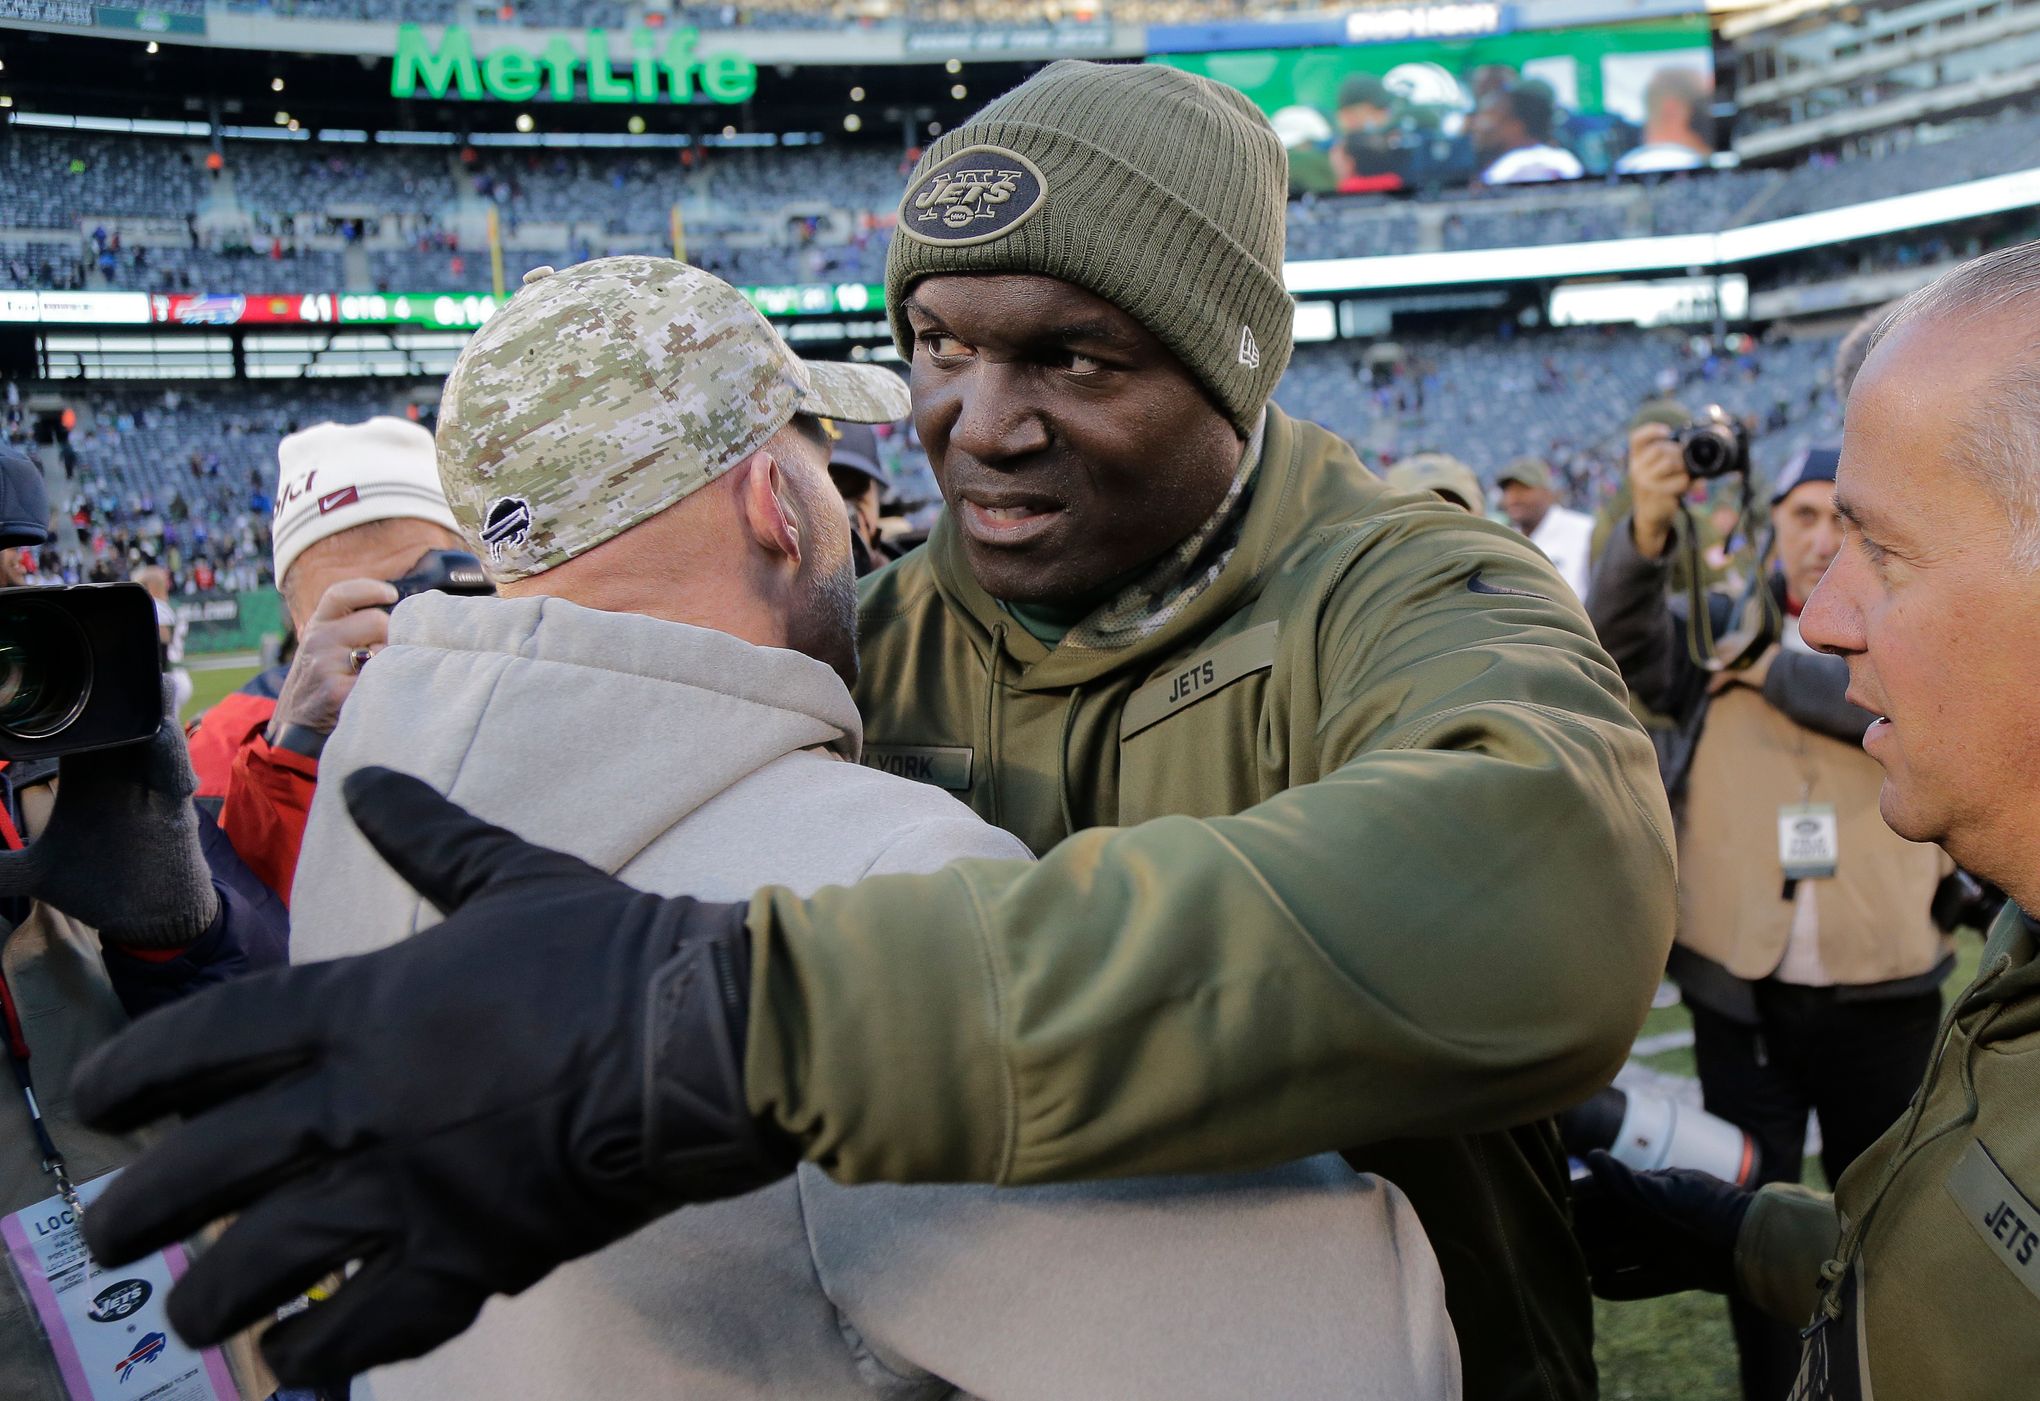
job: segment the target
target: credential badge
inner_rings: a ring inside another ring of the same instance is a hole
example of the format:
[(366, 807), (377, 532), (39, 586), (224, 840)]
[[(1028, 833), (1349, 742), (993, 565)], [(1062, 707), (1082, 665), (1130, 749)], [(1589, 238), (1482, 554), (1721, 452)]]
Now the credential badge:
[(998, 146), (976, 145), (958, 151), (935, 166), (910, 187), (900, 206), (898, 229), (920, 242), (938, 246), (957, 246), (983, 243), (1005, 236), (1030, 218), (1045, 202), (1048, 187), (1039, 169), (1029, 159)]

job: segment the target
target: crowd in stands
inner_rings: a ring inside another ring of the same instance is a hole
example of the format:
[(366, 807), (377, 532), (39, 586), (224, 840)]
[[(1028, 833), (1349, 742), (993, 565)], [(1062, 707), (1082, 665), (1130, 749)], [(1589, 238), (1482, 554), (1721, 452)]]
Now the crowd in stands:
[[(511, 274), (538, 263), (563, 265), (610, 253), (670, 251), (672, 210), (680, 207), (690, 259), (738, 283), (877, 280), (883, 267), (893, 204), (913, 154), (856, 144), (764, 149), (584, 149), (431, 147), (227, 140), (215, 173), (203, 145), (172, 139), (14, 127), (0, 137), (0, 279), (11, 288), (255, 291), (263, 281), (346, 290), (488, 290), (493, 274), (477, 230), (480, 210), (495, 209)], [(1876, 154), (1838, 163), (1824, 155), (1790, 169), (1697, 172), (1656, 181), (1452, 191), (1420, 205), (1382, 195), (1306, 196), (1290, 205), (1289, 256), (1300, 259), (1505, 247), (1718, 230), (2028, 167), (2040, 145), (2040, 113), (2013, 108), (1962, 127), (1916, 133)], [(358, 242), (370, 255), (351, 269), (342, 255)], [(251, 258), (291, 267), (251, 268)]]
[(387, 395), (328, 385), (242, 386), (230, 393), (176, 389), (61, 388), (60, 396), (74, 425), (54, 443), (37, 446), (35, 420), (25, 408), (20, 385), (6, 386), (5, 437), (42, 463), (59, 519), (55, 538), (36, 553), (34, 577), (43, 583), (101, 582), (128, 577), (134, 568), (150, 563), (168, 569), (175, 592), (237, 591), (263, 587), (270, 581), (270, 523), (279, 440), (291, 431), (330, 418), (349, 420), (387, 409)]
[[(690, 24), (703, 29), (818, 29), (854, 26), (926, 28), (1004, 26), (1188, 23), (1326, 8), (1319, 0), (745, 0), (741, 3), (673, 5), (667, 22)], [(228, 10), (307, 18), (392, 22), (447, 23), (473, 19), (473, 8), (456, 0), (222, 0)], [(618, 27), (637, 21), (641, 7), (618, 0), (505, 0), (485, 13), (494, 22), (532, 27)], [(178, 0), (174, 8), (202, 11), (200, 0)]]
[(1750, 428), (1758, 472), (1775, 472), (1800, 446), (1839, 437), (1839, 411), (1826, 379), (1835, 344), (1824, 338), (1766, 342), (1740, 335), (1724, 350), (1688, 333), (1611, 328), (1519, 334), (1507, 323), (1494, 334), (1476, 339), (1399, 340), (1392, 349), (1363, 342), (1299, 347), (1277, 397), (1291, 412), (1318, 422), (1360, 447), (1367, 459), (1385, 465), (1422, 451), (1448, 451), (1488, 481), (1509, 461), (1527, 453), (1549, 461), (1579, 508), (1597, 510), (1620, 485), (1626, 446), (1625, 428), (1636, 406), (1653, 397), (1674, 397), (1694, 411), (1718, 403)]
[[(1836, 437), (1840, 419), (1824, 373), (1834, 347), (1828, 339), (1758, 341), (1741, 335), (1724, 351), (1686, 333), (1601, 330), (1522, 332), (1507, 324), (1488, 335), (1300, 347), (1276, 396), (1286, 409), (1347, 437), (1377, 467), (1426, 449), (1449, 450), (1489, 481), (1506, 462), (1528, 452), (1550, 460), (1576, 506), (1594, 510), (1612, 494), (1620, 480), (1624, 424), (1639, 402), (1668, 393), (1693, 409), (1718, 402), (1752, 428), (1758, 470), (1772, 472), (1802, 444)], [(77, 417), (67, 442), (38, 449), (74, 532), (41, 551), (41, 576), (67, 582), (116, 576), (139, 563), (163, 564), (180, 592), (257, 587), (267, 583), (268, 529), (279, 439), (296, 428), (325, 419), (356, 421), (387, 411), (414, 386), (380, 381), (207, 386), (201, 391), (45, 385), (39, 408), (58, 400)], [(910, 439), (891, 461), (893, 505), (924, 524), (935, 494), (932, 474)], [(34, 424), (19, 408), (10, 410), (10, 437), (26, 444)]]

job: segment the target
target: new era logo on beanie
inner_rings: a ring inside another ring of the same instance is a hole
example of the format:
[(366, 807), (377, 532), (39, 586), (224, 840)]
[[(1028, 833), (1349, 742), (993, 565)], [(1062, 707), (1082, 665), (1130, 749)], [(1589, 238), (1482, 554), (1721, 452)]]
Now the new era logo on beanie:
[(1250, 434), (1291, 356), (1293, 305), (1282, 283), (1288, 168), (1282, 144), (1261, 112), (1240, 92), (1205, 78), (1163, 67), (1058, 61), (932, 143), (907, 185), (887, 265), (887, 302), (897, 344), (910, 355), (913, 338), (902, 307), (915, 283), (930, 276), (1032, 273), (1071, 283), (1108, 300), (1152, 331), (1194, 374), (1244, 437)]

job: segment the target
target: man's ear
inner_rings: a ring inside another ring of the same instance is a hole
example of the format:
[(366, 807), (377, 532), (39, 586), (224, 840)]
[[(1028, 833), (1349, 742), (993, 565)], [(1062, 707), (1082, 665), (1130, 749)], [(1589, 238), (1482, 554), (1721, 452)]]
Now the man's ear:
[(733, 470), (742, 475), (737, 485), (739, 510), (754, 543), (768, 554), (781, 556), (797, 567), (802, 561), (803, 542), (791, 486), (782, 468), (769, 450), (760, 450)]

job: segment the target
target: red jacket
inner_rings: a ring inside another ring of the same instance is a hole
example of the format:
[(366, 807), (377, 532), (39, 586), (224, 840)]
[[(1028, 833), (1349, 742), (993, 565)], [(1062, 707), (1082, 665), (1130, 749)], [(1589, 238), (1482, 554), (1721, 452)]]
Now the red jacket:
[(317, 759), (271, 747), (264, 734), (277, 706), (273, 698), (238, 691), (223, 698), (195, 722), (189, 733), (189, 751), (198, 783), (197, 798), (208, 807), (217, 809), (217, 822), (244, 863), (287, 905), (317, 779)]

